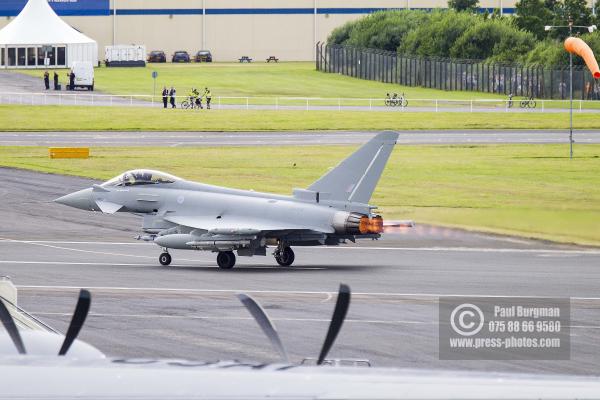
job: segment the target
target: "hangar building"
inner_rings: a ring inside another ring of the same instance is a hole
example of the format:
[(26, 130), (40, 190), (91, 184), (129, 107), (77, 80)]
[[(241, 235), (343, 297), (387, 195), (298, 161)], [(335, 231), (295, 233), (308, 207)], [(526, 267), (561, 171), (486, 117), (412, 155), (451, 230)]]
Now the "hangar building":
[[(164, 50), (168, 56), (177, 50), (186, 50), (192, 54), (201, 49), (211, 50), (215, 61), (233, 61), (245, 55), (255, 59), (264, 59), (273, 55), (283, 60), (314, 60), (314, 43), (325, 40), (331, 31), (344, 23), (381, 9), (430, 8), (447, 7), (447, 0), (48, 0), (50, 4), (65, 21), (85, 35), (97, 41), (100, 60), (104, 58), (104, 46), (115, 44), (143, 44), (149, 50)], [(26, 0), (1, 0), (0, 5), (0, 29), (9, 23), (26, 4)], [(480, 0), (481, 7), (490, 9), (501, 8), (504, 13), (513, 13), (516, 0)]]

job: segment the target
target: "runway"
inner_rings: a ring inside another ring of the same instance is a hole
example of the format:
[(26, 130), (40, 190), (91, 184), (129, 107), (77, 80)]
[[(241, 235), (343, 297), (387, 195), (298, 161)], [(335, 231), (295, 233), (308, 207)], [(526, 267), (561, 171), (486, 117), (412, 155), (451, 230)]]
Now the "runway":
[[(307, 132), (239, 132), (235, 133), (215, 132), (0, 132), (0, 146), (84, 146), (99, 147), (166, 146), (174, 147), (185, 146), (251, 146), (274, 145), (339, 145), (362, 144), (377, 132), (346, 131), (342, 132), (311, 131)], [(563, 130), (407, 130), (400, 130), (398, 143), (403, 145), (420, 144), (500, 144), (523, 143), (537, 144), (548, 143), (568, 143), (568, 132)], [(600, 143), (600, 130), (581, 130), (574, 133), (576, 143), (585, 144)]]
[[(272, 257), (238, 258), (238, 265), (231, 271), (218, 270), (212, 253), (175, 251), (172, 267), (158, 265), (159, 247), (133, 240), (140, 223), (136, 217), (92, 214), (51, 203), (56, 196), (91, 185), (91, 180), (0, 168), (1, 190), (0, 271), (19, 286), (19, 305), (61, 331), (66, 328), (80, 287), (90, 288), (93, 298), (91, 315), (81, 337), (111, 356), (160, 357), (276, 361), (276, 354), (234, 295), (245, 291), (259, 300), (273, 319), (294, 361), (317, 356), (335, 302), (335, 293), (340, 282), (350, 284), (354, 294), (347, 321), (330, 355), (334, 357), (369, 359), (374, 365), (425, 368), (457, 368), (513, 371), (600, 374), (600, 294), (598, 290), (600, 249), (558, 245), (537, 241), (424, 226), (353, 246), (334, 248), (297, 248), (294, 268), (277, 268)], [(443, 295), (547, 296), (572, 297), (572, 355), (570, 361), (439, 361), (437, 354), (437, 297)]]

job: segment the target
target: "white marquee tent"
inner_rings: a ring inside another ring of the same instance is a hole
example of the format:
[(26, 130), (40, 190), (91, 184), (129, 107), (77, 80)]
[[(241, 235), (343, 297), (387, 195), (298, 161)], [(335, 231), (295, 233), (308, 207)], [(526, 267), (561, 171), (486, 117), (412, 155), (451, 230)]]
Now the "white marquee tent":
[(71, 67), (74, 61), (87, 61), (97, 66), (98, 60), (98, 49), (97, 42), (74, 29), (59, 17), (50, 6), (46, 0), (29, 0), (18, 16), (0, 31), (0, 67), (7, 68), (33, 68), (58, 67)]

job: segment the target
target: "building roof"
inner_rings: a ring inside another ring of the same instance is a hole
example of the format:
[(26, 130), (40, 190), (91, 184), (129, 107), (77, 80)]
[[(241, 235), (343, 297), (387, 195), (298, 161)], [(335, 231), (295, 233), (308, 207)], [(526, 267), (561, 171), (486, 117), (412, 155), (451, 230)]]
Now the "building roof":
[(0, 45), (19, 45), (72, 44), (95, 43), (94, 40), (79, 32), (64, 21), (55, 13), (46, 0), (29, 0), (21, 12), (5, 27), (0, 32)]

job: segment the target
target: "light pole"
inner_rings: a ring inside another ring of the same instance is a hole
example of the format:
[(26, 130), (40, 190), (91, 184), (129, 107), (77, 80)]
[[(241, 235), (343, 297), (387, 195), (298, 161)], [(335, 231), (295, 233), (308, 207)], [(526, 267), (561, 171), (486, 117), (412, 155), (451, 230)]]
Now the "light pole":
[[(574, 158), (573, 157), (573, 94), (573, 56), (571, 52), (569, 52), (569, 87), (570, 109), (570, 123), (569, 132), (570, 154), (570, 159)], [(570, 37), (572, 36), (573, 28), (585, 28), (591, 33), (597, 28), (596, 25), (586, 26), (577, 26), (573, 25), (573, 21), (571, 16), (568, 17), (568, 25), (564, 26), (559, 26), (545, 25), (545, 31), (549, 31), (553, 29), (568, 28)]]

